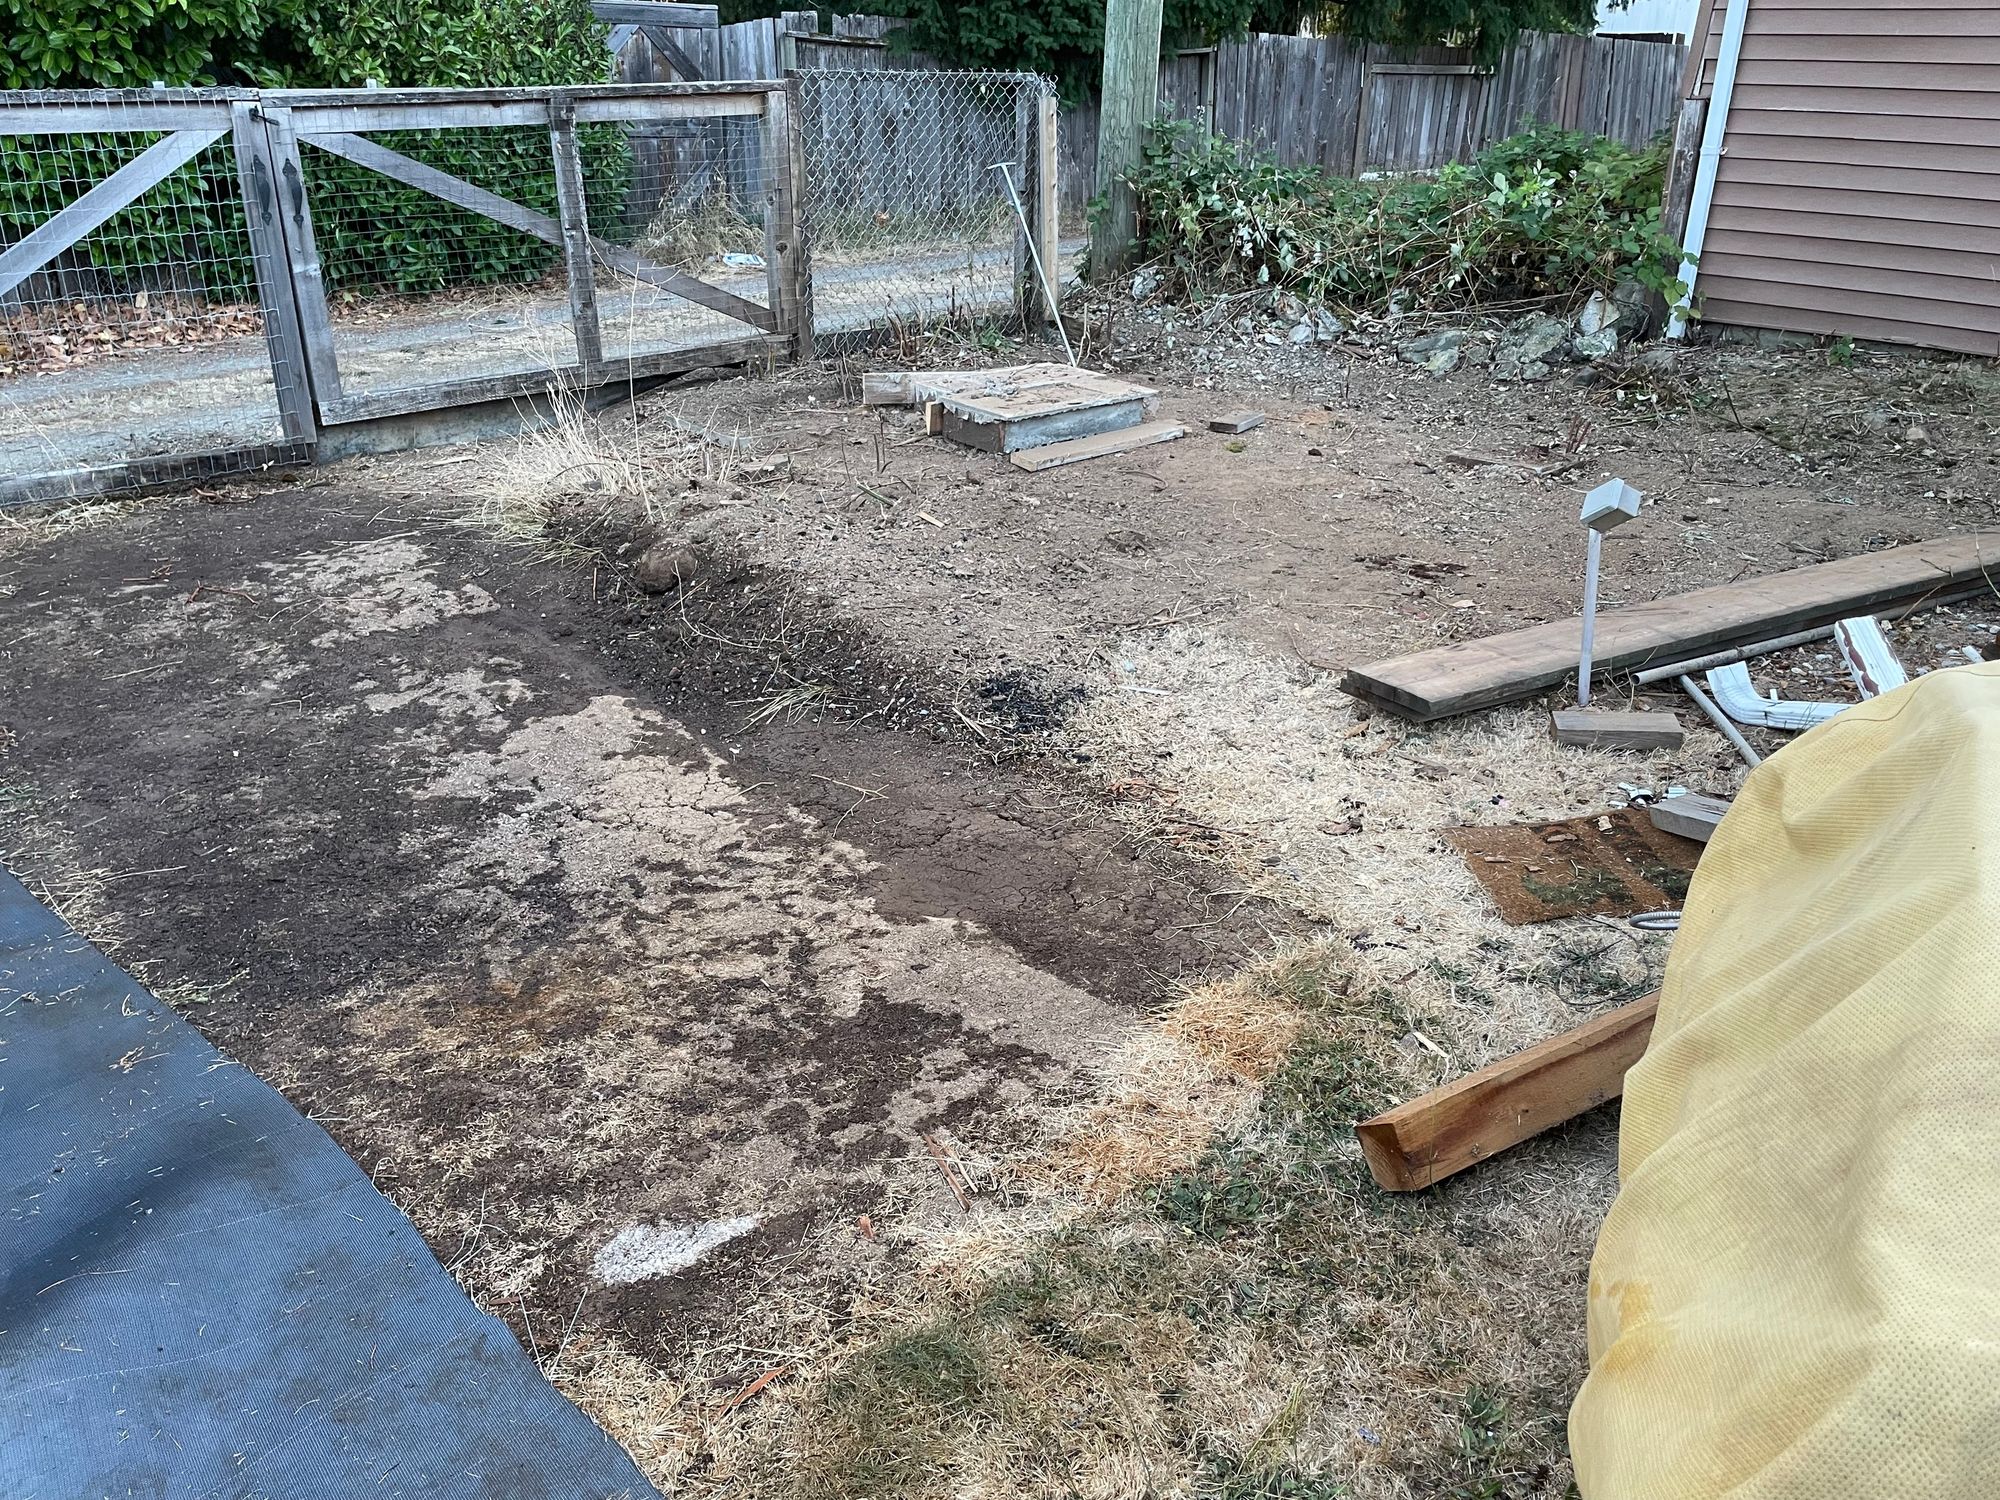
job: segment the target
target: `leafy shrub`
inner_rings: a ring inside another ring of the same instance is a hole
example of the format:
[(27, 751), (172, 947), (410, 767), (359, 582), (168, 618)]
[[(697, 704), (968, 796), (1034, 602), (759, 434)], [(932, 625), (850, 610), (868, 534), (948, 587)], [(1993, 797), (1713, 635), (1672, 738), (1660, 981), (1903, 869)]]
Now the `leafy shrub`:
[(1134, 181), (1141, 208), (1141, 246), (1170, 269), (1191, 294), (1248, 286), (1284, 287), (1349, 309), (1466, 307), (1541, 294), (1607, 286), (1629, 276), (1679, 301), (1679, 249), (1660, 229), (1660, 204), (1667, 147), (1663, 140), (1637, 151), (1606, 139), (1541, 126), (1497, 143), (1471, 163), (1447, 165), (1432, 176), (1366, 181), (1337, 176), (1315, 167), (1288, 167), (1184, 120), (1155, 125)]
[[(409, 86), (550, 86), (604, 81), (610, 66), (605, 27), (590, 14), (588, 0), (122, 0), (113, 8), (88, 0), (0, 0), (23, 42), (0, 62), (11, 87), (91, 87), (230, 82), (276, 87)], [(560, 260), (559, 250), (307, 145), (303, 150), (318, 242), (334, 287), (415, 292), (545, 276)], [(171, 288), (229, 301), (255, 297), (230, 143), (208, 149), (67, 253), (60, 263), (100, 294)], [(0, 137), (0, 244), (11, 243), (162, 137), (145, 134)], [(543, 212), (554, 214), (553, 169), (546, 130), (496, 129), (411, 133), (382, 143)], [(620, 126), (579, 131), (593, 215), (608, 216), (620, 206), (631, 163)]]
[(97, 87), (146, 87), (156, 81), (179, 85), (226, 81), (235, 76), (239, 59), (255, 56), (267, 30), (297, 15), (297, 0), (33, 0), (0, 0), (0, 29), (9, 41), (0, 51), (0, 88)]

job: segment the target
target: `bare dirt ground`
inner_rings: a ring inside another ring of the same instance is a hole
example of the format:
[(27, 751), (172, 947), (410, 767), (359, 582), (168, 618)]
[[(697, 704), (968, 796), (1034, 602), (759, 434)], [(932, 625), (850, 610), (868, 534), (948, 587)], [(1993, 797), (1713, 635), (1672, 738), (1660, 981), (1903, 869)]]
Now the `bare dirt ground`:
[[(1557, 1496), (1568, 1484), (1561, 1421), (1582, 1369), (1585, 1262), (1614, 1185), (1615, 1111), (1603, 1111), (1413, 1200), (1386, 1200), (1366, 1183), (1346, 1129), (1359, 1115), (1566, 1026), (1656, 977), (1666, 942), (1590, 921), (1504, 926), (1439, 831), (1616, 806), (1622, 783), (1729, 791), (1741, 773), (1723, 741), (1697, 724), (1679, 753), (1558, 752), (1535, 705), (1424, 728), (1360, 715), (1332, 684), (1341, 665), (1572, 611), (1578, 490), (1617, 472), (1652, 501), (1608, 549), (1611, 599), (1639, 599), (1992, 522), (1992, 372), (1939, 362), (1697, 350), (1673, 373), (1585, 389), (1427, 376), (1366, 348), (1276, 349), (1178, 317), (1126, 311), (1096, 346), (1196, 430), (1186, 441), (1032, 477), (855, 404), (850, 369), (659, 392), (589, 436), (582, 461), (530, 468), (499, 447), (351, 465), (282, 490), (147, 505), (10, 540), (0, 559), (7, 857), (94, 937), (108, 934), (216, 1040), (314, 1111), (409, 1210), (438, 1252), (662, 1482), (684, 1492), (837, 1495)], [(1894, 637), (1914, 670), (1993, 640), (1990, 608), (1911, 620)], [(621, 582), (642, 547), (683, 546), (681, 587), (642, 599)], [(495, 533), (495, 496), (555, 507), (533, 548)], [(1269, 418), (1240, 439), (1202, 432), (1207, 416), (1251, 404)], [(1837, 694), (1811, 649), (1767, 671)], [(733, 441), (689, 461), (691, 429)]]

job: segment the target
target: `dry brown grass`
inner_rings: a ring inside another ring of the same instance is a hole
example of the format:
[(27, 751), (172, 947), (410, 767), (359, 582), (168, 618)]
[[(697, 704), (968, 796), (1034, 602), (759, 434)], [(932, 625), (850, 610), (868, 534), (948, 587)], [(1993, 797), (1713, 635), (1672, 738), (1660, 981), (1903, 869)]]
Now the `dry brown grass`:
[[(1600, 1122), (1527, 1145), (1501, 1164), (1412, 1199), (1384, 1196), (1366, 1178), (1349, 1126), (1372, 1109), (1572, 1024), (1603, 989), (1656, 970), (1664, 947), (1580, 922), (1507, 928), (1437, 831), (1457, 823), (1561, 816), (1614, 802), (1620, 781), (1729, 788), (1739, 775), (1716, 737), (1697, 730), (1680, 756), (1585, 755), (1552, 746), (1538, 711), (1508, 711), (1427, 729), (1358, 717), (1343, 696), (1227, 639), (1187, 631), (1125, 641), (1111, 654), (1118, 680), (1160, 691), (1093, 693), (1069, 733), (1110, 780), (1171, 784), (1175, 812), (1252, 834), (1222, 856), (1238, 883), (1319, 918), (1328, 935), (1186, 996), (1107, 1060), (1100, 1098), (1074, 1112), (1043, 1158), (1014, 1175), (1030, 1204), (933, 1251), (931, 1272), (846, 1341), (765, 1433), (787, 1476), (776, 1492), (795, 1495), (1304, 1497), (1308, 1500), (1559, 1494), (1566, 1478), (1563, 1418), (1583, 1365), (1583, 1284), (1590, 1247), (1614, 1183), (1614, 1152)], [(1137, 833), (1157, 831), (1157, 806), (1116, 802)]]
[(476, 482), (474, 517), (480, 525), (550, 561), (601, 560), (607, 545), (639, 532), (664, 533), (682, 526), (691, 501), (729, 495), (742, 460), (736, 445), (702, 440), (706, 427), (689, 416), (641, 421), (630, 405), (593, 414), (576, 390), (560, 387), (550, 394), (546, 418), (505, 443), (496, 445)]

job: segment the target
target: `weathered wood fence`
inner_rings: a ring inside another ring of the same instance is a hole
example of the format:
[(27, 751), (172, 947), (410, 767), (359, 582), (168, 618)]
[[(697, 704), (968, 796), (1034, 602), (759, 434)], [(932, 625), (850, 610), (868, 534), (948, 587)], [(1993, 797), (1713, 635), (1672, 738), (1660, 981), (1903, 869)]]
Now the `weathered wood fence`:
[[(1400, 52), (1339, 37), (1261, 35), (1162, 58), (1161, 103), (1172, 114), (1208, 120), (1215, 129), (1272, 152), (1285, 164), (1314, 164), (1344, 175), (1428, 170), (1469, 156), (1529, 124), (1546, 123), (1639, 144), (1671, 126), (1686, 49), (1679, 43), (1619, 37), (1529, 33), (1489, 68), (1462, 49), (1430, 48)], [(897, 70), (937, 68), (935, 60), (895, 48), (888, 38), (902, 22), (880, 16), (841, 16), (823, 30), (817, 11), (797, 11), (727, 26), (665, 29), (664, 36), (703, 79), (775, 79), (788, 69)], [(1095, 192), (1097, 109), (1090, 101), (1062, 112), (1060, 198), (1074, 214)], [(668, 52), (628, 25), (615, 32), (621, 81), (643, 83), (685, 78)], [(610, 11), (618, 0), (599, 0), (599, 11)]]
[[(1551, 124), (1640, 145), (1671, 126), (1686, 52), (1680, 43), (1613, 37), (1528, 33), (1492, 67), (1478, 66), (1464, 49), (1426, 48), (1407, 53), (1343, 38), (1260, 35), (1162, 60), (1160, 95), (1169, 113), (1208, 120), (1214, 129), (1271, 152), (1288, 165), (1315, 165), (1343, 175), (1427, 170), (1476, 155), (1485, 146), (1532, 124)], [(1096, 108), (1084, 104), (1065, 116), (1063, 136), (1063, 188), (1066, 201), (1095, 190)]]

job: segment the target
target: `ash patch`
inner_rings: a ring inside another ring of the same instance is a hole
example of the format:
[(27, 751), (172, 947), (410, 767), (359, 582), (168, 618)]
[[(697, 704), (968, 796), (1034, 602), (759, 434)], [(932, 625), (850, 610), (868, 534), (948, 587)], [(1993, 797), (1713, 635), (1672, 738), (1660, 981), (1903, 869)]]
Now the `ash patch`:
[(665, 1225), (635, 1225), (622, 1230), (599, 1251), (592, 1265), (596, 1275), (608, 1284), (624, 1284), (673, 1275), (692, 1267), (713, 1250), (756, 1229), (762, 1221), (754, 1215), (687, 1226)]
[(1019, 735), (1041, 735), (1060, 729), (1073, 708), (1085, 697), (1081, 685), (1052, 686), (1042, 674), (1013, 670), (989, 677), (974, 690), (988, 713), (1004, 731)]

